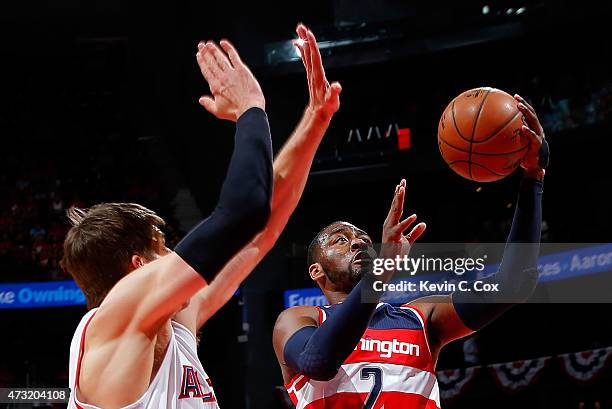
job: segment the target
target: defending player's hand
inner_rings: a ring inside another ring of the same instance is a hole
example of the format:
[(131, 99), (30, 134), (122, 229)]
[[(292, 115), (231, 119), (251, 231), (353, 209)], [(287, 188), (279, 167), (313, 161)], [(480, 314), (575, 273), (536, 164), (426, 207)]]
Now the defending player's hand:
[(518, 103), (518, 109), (524, 116), (525, 120), (521, 130), (521, 136), (529, 139), (529, 149), (521, 165), (527, 172), (538, 172), (542, 173), (548, 164), (548, 145), (545, 139), (545, 134), (534, 108), (518, 94), (514, 96)]
[(306, 70), (310, 97), (308, 108), (317, 113), (330, 117), (339, 109), (340, 102), (339, 95), (342, 89), (338, 82), (333, 82), (331, 85), (326, 78), (321, 56), (314, 34), (305, 26), (301, 23), (297, 26), (296, 31), (301, 41), (293, 41), (294, 46), (298, 48)]
[(426, 228), (426, 224), (422, 222), (417, 224), (408, 234), (403, 234), (417, 219), (416, 213), (401, 221), (404, 206), (406, 183), (405, 178), (401, 181), (396, 187), (392, 203), (388, 214), (383, 226), (382, 245), (380, 257), (387, 258), (394, 258), (398, 255), (401, 256), (408, 255), (412, 244), (422, 235)]
[(209, 85), (212, 96), (202, 96), (198, 102), (208, 111), (220, 119), (227, 119), (235, 122), (244, 112), (253, 107), (258, 107), (265, 111), (265, 99), (259, 83), (249, 69), (242, 61), (236, 50), (228, 40), (221, 40), (220, 47), (212, 41), (199, 43), (196, 58), (201, 71)]

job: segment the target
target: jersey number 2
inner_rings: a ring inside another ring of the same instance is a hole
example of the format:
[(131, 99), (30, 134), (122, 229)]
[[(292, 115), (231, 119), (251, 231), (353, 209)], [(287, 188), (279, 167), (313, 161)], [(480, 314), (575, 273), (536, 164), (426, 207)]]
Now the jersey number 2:
[(372, 388), (364, 405), (364, 409), (372, 409), (374, 405), (380, 394), (382, 387), (382, 369), (378, 367), (364, 367), (360, 372), (360, 376), (361, 380), (366, 380), (373, 377), (373, 384)]

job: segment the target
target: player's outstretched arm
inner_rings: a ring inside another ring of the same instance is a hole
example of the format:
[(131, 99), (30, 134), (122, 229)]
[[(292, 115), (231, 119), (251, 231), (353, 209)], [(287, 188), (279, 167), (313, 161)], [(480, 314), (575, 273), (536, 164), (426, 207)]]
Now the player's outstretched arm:
[(302, 23), (295, 28), (300, 40), (294, 43), (299, 50), (305, 67), (309, 94), (309, 102), (299, 123), (277, 156), (274, 162), (274, 182), (270, 217), (264, 229), (225, 266), (216, 279), (192, 298), (190, 306), (178, 314), (175, 319), (194, 331), (201, 327), (210, 317), (230, 299), (241, 283), (275, 244), (297, 205), (304, 189), (314, 156), (335, 112), (339, 109), (340, 84), (336, 82), (330, 84), (326, 78), (321, 56), (313, 33)]
[[(235, 65), (231, 69), (215, 56), (207, 53), (205, 57), (211, 65), (205, 75), (211, 86), (214, 98), (207, 97), (204, 103), (211, 111), (231, 113), (225, 117), (236, 121), (235, 147), (217, 205), (212, 214), (186, 235), (173, 252), (134, 271), (117, 283), (105, 298), (90, 324), (85, 337), (85, 347), (79, 380), (79, 397), (82, 401), (102, 407), (121, 407), (134, 401), (148, 388), (153, 362), (153, 350), (159, 330), (196, 292), (210, 282), (235, 253), (245, 246), (265, 225), (269, 217), (272, 188), (272, 156), (270, 132), (264, 108), (264, 99), (258, 84), (250, 72)], [(209, 49), (210, 45), (200, 45), (200, 53)]]
[[(351, 291), (343, 302), (337, 306), (334, 314), (318, 327), (312, 325), (312, 317), (308, 313), (304, 314), (300, 310), (290, 309), (281, 313), (275, 325), (273, 335), (273, 344), (286, 381), (293, 374), (302, 374), (317, 380), (330, 380), (336, 375), (340, 367), (354, 349), (365, 331), (382, 293), (371, 291), (375, 280), (389, 281), (392, 273), (377, 277), (370, 271), (365, 271), (359, 283)], [(426, 228), (425, 223), (419, 223), (407, 235), (403, 234), (416, 220), (416, 214), (401, 221), (405, 192), (405, 179), (396, 187), (392, 204), (383, 227), (383, 256), (392, 258), (398, 255), (407, 255), (413, 242), (417, 240)], [(362, 297), (367, 291), (367, 299)]]
[(522, 127), (522, 136), (530, 141), (529, 151), (521, 165), (524, 169), (524, 176), (519, 189), (519, 196), (499, 271), (482, 281), (499, 285), (499, 292), (458, 291), (448, 296), (425, 297), (412, 303), (429, 316), (430, 343), (439, 347), (453, 340), (469, 334), (482, 328), (516, 304), (526, 301), (535, 289), (538, 277), (537, 264), (540, 244), (542, 210), (541, 205), (543, 179), (549, 156), (548, 145), (544, 137), (544, 132), (533, 108), (521, 97), (516, 95), (519, 110), (524, 114), (526, 124)]

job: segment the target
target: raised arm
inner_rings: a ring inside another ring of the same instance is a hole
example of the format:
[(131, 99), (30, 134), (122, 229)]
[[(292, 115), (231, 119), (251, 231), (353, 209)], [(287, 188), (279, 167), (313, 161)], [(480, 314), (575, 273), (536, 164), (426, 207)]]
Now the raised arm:
[[(221, 268), (265, 226), (269, 217), (272, 186), (272, 162), (271, 141), (261, 89), (250, 72), (235, 65), (231, 68), (216, 60), (217, 65), (211, 69), (216, 74), (206, 73), (214, 98), (208, 97), (205, 103), (214, 109), (224, 106), (234, 115), (226, 118), (237, 120), (234, 150), (218, 203), (211, 215), (188, 233), (172, 252), (128, 274), (113, 287), (91, 321), (86, 334), (80, 377), (77, 381), (80, 400), (102, 407), (121, 407), (135, 401), (149, 385), (153, 361), (153, 351), (159, 330), (199, 290), (212, 281)], [(204, 52), (210, 45), (200, 45), (199, 56), (210, 60), (212, 55)]]
[(264, 229), (228, 263), (214, 281), (192, 298), (190, 306), (178, 314), (175, 319), (194, 331), (200, 327), (220, 308), (230, 299), (241, 283), (275, 244), (296, 207), (304, 189), (315, 153), (327, 129), (334, 114), (339, 108), (339, 96), (341, 89), (339, 82), (330, 85), (326, 78), (321, 58), (314, 34), (303, 25), (299, 24), (296, 30), (301, 41), (294, 43), (299, 50), (306, 70), (309, 93), (309, 102), (299, 123), (275, 159), (273, 168), (274, 174), (271, 215)]
[(540, 242), (542, 210), (541, 206), (543, 179), (549, 156), (548, 145), (544, 137), (544, 132), (534, 110), (524, 99), (517, 95), (516, 99), (520, 110), (524, 115), (526, 124), (522, 129), (522, 136), (528, 140), (530, 145), (528, 153), (521, 165), (524, 169), (524, 176), (520, 185), (518, 198), (511, 228), (504, 251), (502, 262), (497, 273), (483, 281), (498, 285), (499, 292), (458, 291), (448, 296), (425, 297), (412, 303), (429, 316), (430, 336), (430, 344), (440, 347), (453, 340), (472, 333), (482, 328), (516, 304), (526, 301), (535, 289), (538, 277), (537, 264)]

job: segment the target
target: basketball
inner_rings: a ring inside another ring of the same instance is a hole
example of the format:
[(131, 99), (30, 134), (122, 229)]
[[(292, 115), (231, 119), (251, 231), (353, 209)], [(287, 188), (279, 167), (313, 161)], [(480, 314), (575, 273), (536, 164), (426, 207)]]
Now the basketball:
[(444, 161), (458, 174), (468, 179), (478, 182), (491, 182), (501, 179), (510, 174), (517, 168), (528, 151), (529, 141), (520, 134), (523, 123), (523, 116), (517, 108), (517, 102), (510, 94), (495, 88), (483, 87), (465, 91), (451, 101), (444, 111), (439, 122), (438, 133), (438, 145)]

